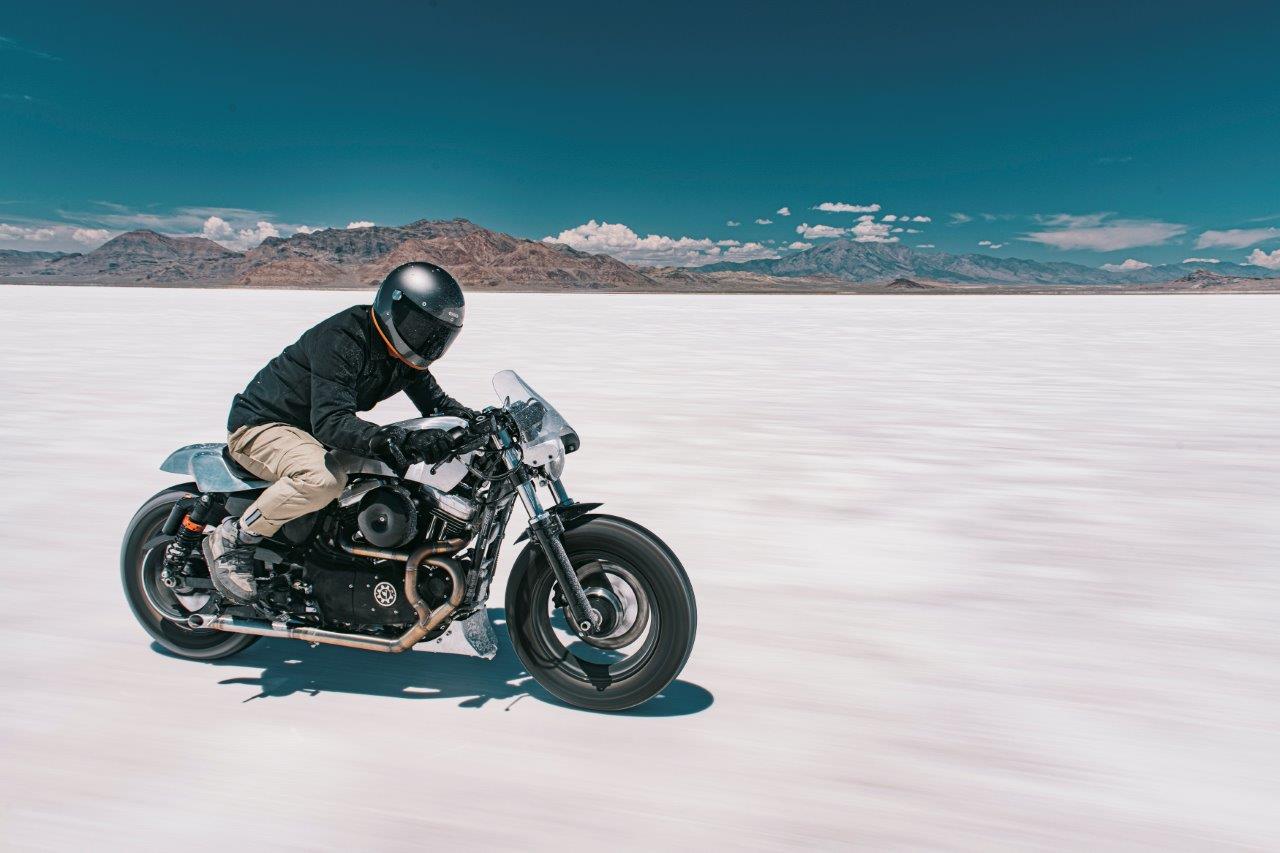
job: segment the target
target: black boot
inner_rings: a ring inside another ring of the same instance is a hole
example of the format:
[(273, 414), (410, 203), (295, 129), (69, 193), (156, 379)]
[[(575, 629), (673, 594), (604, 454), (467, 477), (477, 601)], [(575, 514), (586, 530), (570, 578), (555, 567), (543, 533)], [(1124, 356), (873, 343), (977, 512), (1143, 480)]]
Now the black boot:
[(257, 593), (254, 575), (254, 552), (262, 537), (240, 529), (237, 519), (227, 518), (214, 530), (205, 537), (202, 548), (213, 585), (223, 596), (236, 603), (247, 604), (255, 601)]

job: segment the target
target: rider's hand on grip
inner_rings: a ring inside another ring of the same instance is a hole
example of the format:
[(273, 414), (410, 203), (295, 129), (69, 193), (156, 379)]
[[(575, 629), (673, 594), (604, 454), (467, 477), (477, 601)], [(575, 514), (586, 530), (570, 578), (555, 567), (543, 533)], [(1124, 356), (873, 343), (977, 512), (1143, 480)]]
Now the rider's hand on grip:
[(370, 455), (392, 468), (398, 475), (402, 475), (408, 468), (412, 461), (406, 452), (406, 444), (410, 434), (402, 428), (394, 425), (389, 425), (381, 428), (370, 441)]
[(409, 434), (407, 441), (406, 455), (415, 461), (421, 461), (432, 464), (442, 461), (453, 453), (453, 443), (446, 431), (437, 429), (428, 429), (413, 432)]

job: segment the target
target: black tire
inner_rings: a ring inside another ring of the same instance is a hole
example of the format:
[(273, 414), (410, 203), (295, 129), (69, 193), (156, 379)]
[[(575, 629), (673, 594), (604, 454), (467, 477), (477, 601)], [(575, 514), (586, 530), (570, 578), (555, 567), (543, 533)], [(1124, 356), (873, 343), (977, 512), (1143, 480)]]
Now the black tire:
[(562, 542), (576, 569), (600, 560), (616, 564), (636, 579), (649, 599), (649, 634), (634, 657), (615, 664), (586, 661), (556, 639), (547, 609), (555, 588), (554, 576), (539, 546), (532, 542), (516, 560), (507, 586), (506, 605), (507, 628), (514, 650), (528, 673), (553, 696), (574, 706), (601, 711), (621, 711), (637, 706), (658, 695), (678, 676), (690, 656), (696, 633), (696, 603), (687, 574), (674, 554), (652, 533), (626, 519), (596, 514), (564, 534)]
[(163, 617), (148, 600), (142, 584), (157, 582), (152, 575), (158, 573), (157, 555), (148, 556), (143, 550), (144, 544), (158, 534), (174, 503), (184, 497), (197, 493), (195, 484), (189, 483), (162, 491), (151, 498), (136, 512), (126, 531), (121, 552), (121, 579), (129, 606), (141, 625), (156, 642), (174, 655), (195, 660), (214, 660), (238, 653), (256, 641), (259, 637), (205, 629), (193, 630)]

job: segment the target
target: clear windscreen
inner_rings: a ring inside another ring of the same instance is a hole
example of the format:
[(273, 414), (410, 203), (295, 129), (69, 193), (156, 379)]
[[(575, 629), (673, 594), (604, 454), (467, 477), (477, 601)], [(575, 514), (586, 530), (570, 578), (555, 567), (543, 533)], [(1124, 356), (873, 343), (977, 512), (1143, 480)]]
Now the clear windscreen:
[(492, 383), (501, 405), (511, 413), (519, 428), (522, 444), (535, 445), (553, 438), (559, 438), (574, 432), (559, 413), (513, 371), (507, 370), (495, 374)]

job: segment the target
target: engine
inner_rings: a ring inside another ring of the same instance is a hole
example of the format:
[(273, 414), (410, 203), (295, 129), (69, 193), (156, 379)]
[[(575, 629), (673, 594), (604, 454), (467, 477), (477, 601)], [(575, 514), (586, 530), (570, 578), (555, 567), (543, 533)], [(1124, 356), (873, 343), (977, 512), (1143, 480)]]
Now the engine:
[[(372, 477), (351, 482), (338, 504), (335, 539), (367, 548), (408, 553), (425, 544), (447, 538), (469, 539), (479, 509), (468, 497), (448, 494), (423, 483), (396, 483)], [(306, 579), (310, 587), (311, 598), (324, 622), (358, 630), (412, 623), (418, 617), (403, 595), (404, 563), (376, 560), (328, 549), (313, 549), (307, 558)], [(452, 585), (445, 573), (435, 570), (419, 573), (418, 591), (431, 608), (438, 606), (448, 597)]]

